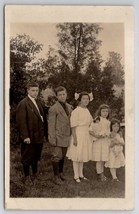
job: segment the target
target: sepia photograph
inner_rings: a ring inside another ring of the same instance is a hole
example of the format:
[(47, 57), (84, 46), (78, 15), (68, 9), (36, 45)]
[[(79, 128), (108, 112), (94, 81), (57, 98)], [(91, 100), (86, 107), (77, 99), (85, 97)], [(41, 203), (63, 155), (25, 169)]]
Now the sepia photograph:
[[(5, 176), (6, 209), (25, 209), (78, 210), (82, 209), (91, 210), (134, 209), (134, 152), (134, 112), (133, 91), (130, 87), (134, 85), (133, 30), (133, 7), (114, 7), (50, 6), (43, 7), (39, 6), (7, 5), (5, 9), (5, 109)], [(131, 180), (126, 179), (131, 175)]]

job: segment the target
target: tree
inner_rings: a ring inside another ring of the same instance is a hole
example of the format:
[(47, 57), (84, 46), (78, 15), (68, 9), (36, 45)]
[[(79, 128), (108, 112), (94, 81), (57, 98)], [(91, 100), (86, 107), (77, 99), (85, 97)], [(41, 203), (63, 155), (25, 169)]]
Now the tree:
[(59, 39), (59, 46), (60, 48), (59, 53), (61, 57), (65, 60), (66, 64), (68, 64), (71, 70), (72, 70), (77, 73), (85, 71), (86, 67), (91, 60), (93, 59), (100, 58), (98, 57), (99, 51), (99, 46), (101, 45), (101, 41), (97, 39), (97, 36), (101, 28), (98, 24), (78, 23), (65, 23), (63, 24), (58, 24), (57, 27), (59, 31), (58, 35)]
[(124, 68), (121, 62), (122, 58), (119, 53), (113, 52), (109, 52), (109, 57), (106, 62), (105, 68), (111, 68), (112, 71), (113, 83), (118, 86), (123, 86), (124, 84)]
[[(61, 84), (61, 82), (66, 81), (61, 77), (65, 78), (65, 69), (68, 70), (68, 65), (66, 65), (64, 60), (61, 59), (57, 51), (50, 47), (48, 52), (46, 60), (42, 58), (32, 63), (28, 66), (28, 70), (32, 73), (33, 76), (37, 76), (37, 79), (39, 83), (40, 87), (40, 89), (46, 89), (46, 87), (56, 87), (57, 84)], [(63, 73), (63, 74), (61, 73), (62, 71)]]
[(103, 96), (109, 104), (111, 107), (113, 111), (113, 115), (118, 115), (115, 117), (122, 117), (124, 114), (124, 68), (121, 62), (122, 59), (119, 53), (114, 52), (110, 52), (109, 55), (109, 57), (106, 62), (103, 71), (102, 86), (106, 87), (103, 93)]
[[(65, 86), (69, 93), (69, 100), (73, 100), (74, 95), (75, 91), (88, 90), (92, 87), (92, 83), (90, 80), (91, 75), (88, 70), (88, 67), (92, 61), (94, 66), (98, 67), (102, 63), (102, 59), (99, 53), (99, 46), (101, 45), (101, 41), (96, 38), (98, 34), (101, 29), (99, 25), (95, 24), (77, 23), (66, 23), (57, 25), (58, 33), (57, 35), (59, 39), (59, 48), (56, 54), (49, 53), (48, 58), (46, 61), (46, 65), (49, 66), (50, 78), (49, 76), (48, 82), (52, 84), (55, 87), (61, 84)], [(90, 71), (93, 72), (93, 70)]]
[(114, 97), (113, 82), (113, 77), (111, 67), (104, 67), (103, 72), (102, 70), (102, 74), (101, 85), (99, 89), (99, 93), (101, 94), (101, 98), (102, 102), (107, 103), (105, 104), (110, 104)]
[(26, 68), (26, 63), (30, 63), (33, 59), (35, 59), (36, 54), (39, 53), (42, 48), (42, 45), (30, 38), (31, 37), (25, 34), (24, 34), (22, 35), (18, 35), (14, 38), (11, 38), (10, 41), (10, 103), (11, 105), (16, 104), (23, 98), (25, 94), (25, 90), (24, 89), (26, 84), (29, 79), (32, 79), (32, 77), (30, 73), (27, 73)]

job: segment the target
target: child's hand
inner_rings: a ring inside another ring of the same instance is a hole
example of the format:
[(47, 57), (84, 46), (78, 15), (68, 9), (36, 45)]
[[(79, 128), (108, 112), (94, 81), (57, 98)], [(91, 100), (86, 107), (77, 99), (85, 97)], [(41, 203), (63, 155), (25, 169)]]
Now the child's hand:
[(108, 135), (107, 134), (103, 134), (102, 137), (108, 137)]
[(100, 134), (102, 135), (98, 135), (97, 138), (104, 138), (104, 135)]
[(119, 131), (120, 138), (121, 137), (123, 137), (123, 135), (122, 131)]
[(98, 136), (101, 138), (104, 138), (109, 136), (106, 134), (102, 134)]
[(94, 132), (90, 130), (89, 129), (89, 133), (93, 136), (94, 136)]
[(111, 141), (114, 147), (114, 145), (119, 145), (119, 141), (116, 139), (114, 139)]
[(110, 135), (110, 138), (112, 138), (114, 137), (114, 133), (110, 133), (109, 137)]
[(115, 144), (118, 145), (121, 143), (116, 139), (115, 140)]

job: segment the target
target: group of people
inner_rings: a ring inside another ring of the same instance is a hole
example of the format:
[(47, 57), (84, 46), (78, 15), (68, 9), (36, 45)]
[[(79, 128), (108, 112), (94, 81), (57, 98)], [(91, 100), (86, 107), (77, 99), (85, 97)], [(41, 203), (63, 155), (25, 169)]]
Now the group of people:
[[(28, 95), (18, 105), (16, 113), (17, 122), (20, 135), (21, 147), (21, 160), (23, 165), (24, 177), (24, 183), (33, 183), (38, 177), (38, 163), (41, 158), (41, 154), (45, 135), (48, 131), (48, 140), (52, 148), (51, 159), (53, 168), (54, 176), (53, 182), (59, 186), (66, 179), (63, 173), (64, 163), (65, 156), (72, 161), (73, 165), (74, 179), (76, 183), (80, 183), (83, 180), (89, 180), (83, 173), (83, 166), (85, 162), (92, 161), (96, 161), (96, 170), (99, 182), (108, 180), (104, 173), (104, 167), (108, 167), (112, 176), (112, 180), (118, 182), (119, 180), (116, 173), (116, 169), (125, 165), (125, 160), (123, 152), (124, 141), (120, 131), (120, 121), (114, 118), (109, 121), (110, 111), (109, 105), (104, 104), (100, 105), (96, 114), (95, 118), (92, 117), (87, 107), (90, 101), (90, 95), (86, 92), (80, 92), (78, 99), (78, 104), (75, 109), (66, 101), (67, 97), (67, 92), (64, 87), (60, 86), (55, 90), (57, 101), (49, 108), (47, 122), (43, 104), (37, 99), (39, 91), (39, 86), (35, 83), (28, 83), (27, 90)], [(44, 125), (48, 122), (48, 126)]]

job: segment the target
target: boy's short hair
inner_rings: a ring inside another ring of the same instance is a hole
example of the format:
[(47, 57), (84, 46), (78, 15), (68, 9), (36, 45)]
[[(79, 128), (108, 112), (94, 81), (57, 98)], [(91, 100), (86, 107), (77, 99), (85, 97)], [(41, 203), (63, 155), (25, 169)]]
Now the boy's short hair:
[(39, 85), (35, 82), (28, 82), (26, 86), (27, 89), (30, 89), (32, 87), (38, 87), (39, 89)]
[(57, 96), (58, 92), (65, 91), (67, 94), (67, 91), (65, 87), (61, 86), (60, 86), (56, 88), (55, 91), (55, 92)]

